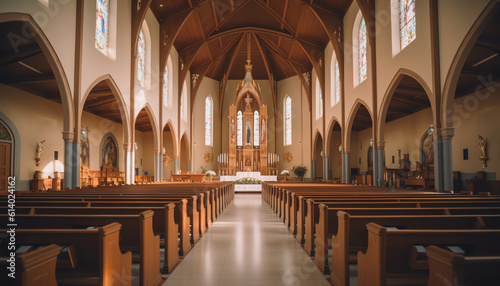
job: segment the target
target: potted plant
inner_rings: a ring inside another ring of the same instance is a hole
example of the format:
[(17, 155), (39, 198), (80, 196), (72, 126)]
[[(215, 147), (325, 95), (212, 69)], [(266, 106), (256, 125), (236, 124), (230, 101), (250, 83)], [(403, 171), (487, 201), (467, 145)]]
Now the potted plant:
[(306, 166), (294, 166), (292, 169), (293, 173), (298, 176), (300, 181), (302, 181), (304, 180), (304, 176), (307, 172), (308, 171)]
[(284, 181), (288, 180), (287, 179), (287, 175), (289, 175), (289, 171), (287, 170), (283, 170), (281, 173), (281, 175), (285, 176), (284, 177)]
[(212, 181), (212, 176), (215, 176), (216, 175), (215, 171), (211, 170), (209, 170), (205, 172), (205, 177), (208, 178), (208, 181)]

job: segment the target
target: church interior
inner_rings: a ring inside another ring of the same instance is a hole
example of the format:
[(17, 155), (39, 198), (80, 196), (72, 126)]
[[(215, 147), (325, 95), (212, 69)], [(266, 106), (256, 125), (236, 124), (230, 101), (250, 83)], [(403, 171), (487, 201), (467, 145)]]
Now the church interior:
[(0, 2), (0, 190), (4, 222), (0, 229), (1, 285), (500, 285), (500, 274), (492, 270), (500, 267), (500, 158), (500, 0), (491, 0), (135, 0), (24, 0)]

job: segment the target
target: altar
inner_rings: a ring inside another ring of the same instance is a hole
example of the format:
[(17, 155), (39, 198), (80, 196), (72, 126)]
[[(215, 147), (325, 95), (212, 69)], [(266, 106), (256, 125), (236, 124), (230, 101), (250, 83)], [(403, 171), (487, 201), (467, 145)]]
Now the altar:
[(234, 175), (220, 176), (220, 181), (234, 181), (239, 180), (245, 178), (253, 178), (257, 180), (268, 182), (269, 181), (277, 181), (277, 176), (269, 175), (263, 175), (262, 176), (260, 172), (236, 172), (236, 173), (235, 177)]

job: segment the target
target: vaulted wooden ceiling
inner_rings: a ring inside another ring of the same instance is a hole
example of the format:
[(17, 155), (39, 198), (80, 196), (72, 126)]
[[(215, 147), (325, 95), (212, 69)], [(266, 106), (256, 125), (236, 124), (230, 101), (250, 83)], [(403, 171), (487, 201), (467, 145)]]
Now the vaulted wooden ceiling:
[[(310, 58), (314, 56), (318, 61), (330, 39), (318, 18), (310, 7), (321, 10), (333, 17), (342, 18), (353, 0), (317, 0), (313, 1), (291, 0), (187, 0), (153, 0), (150, 7), (160, 23), (179, 17), (186, 11), (194, 9), (181, 28), (173, 44), (192, 73), (201, 74), (220, 81), (226, 73), (229, 79), (242, 79), (244, 75), (244, 66), (247, 55), (246, 34), (251, 33), (251, 57), (253, 65), (253, 79), (269, 79), (270, 75), (278, 80), (312, 70), (313, 65)], [(313, 55), (311, 51), (319, 51), (318, 55)]]

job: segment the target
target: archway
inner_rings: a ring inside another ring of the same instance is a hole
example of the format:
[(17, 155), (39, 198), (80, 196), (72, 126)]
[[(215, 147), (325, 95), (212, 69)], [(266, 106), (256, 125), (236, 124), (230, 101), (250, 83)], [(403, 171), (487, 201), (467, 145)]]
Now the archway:
[[(56, 154), (61, 154), (60, 159), (64, 161), (64, 188), (74, 188), (73, 173), (73, 161), (72, 156), (66, 156), (62, 154), (73, 154), (74, 116), (73, 102), (70, 87), (63, 67), (55, 51), (43, 31), (29, 14), (17, 13), (2, 13), (0, 17), (0, 39), (3, 62), (0, 68), (0, 77), (6, 86), (3, 90), (0, 104), (2, 112), (19, 126), (30, 126), (18, 129), (20, 135), (16, 140), (27, 142), (40, 142), (44, 140), (43, 145), (45, 152), (38, 166), (27, 161), (22, 161), (20, 157), (15, 156), (13, 160), (18, 163), (15, 165), (24, 171), (16, 176), (16, 189), (21, 190), (29, 190), (34, 171), (42, 171), (42, 167), (46, 165), (55, 158)], [(28, 150), (18, 150), (22, 153), (32, 153), (33, 151), (30, 146)], [(24, 114), (31, 114), (28, 119)]]
[(156, 173), (156, 155), (160, 153), (157, 142), (158, 141), (157, 128), (157, 124), (149, 104), (146, 104), (139, 112), (135, 120), (135, 141), (134, 145), (135, 151), (135, 169), (136, 181), (143, 182), (143, 181), (152, 182), (154, 179)]
[(190, 171), (189, 170), (188, 162), (190, 158), (189, 153), (189, 144), (188, 140), (187, 135), (185, 132), (182, 136), (180, 143), (180, 169), (182, 172), (186, 171)]
[[(129, 125), (129, 119), (123, 97), (113, 79), (110, 75), (103, 75), (95, 80), (87, 90), (82, 100), (83, 103), (79, 112), (80, 133), (77, 137), (80, 141), (80, 177), (81, 187), (91, 185), (95, 185), (95, 182), (90, 182), (88, 179), (92, 172), (101, 171), (113, 171), (109, 175), (113, 177), (112, 181), (118, 183), (124, 183), (125, 175), (126, 150), (122, 147), (130, 141), (129, 136), (130, 132)], [(115, 138), (116, 158), (113, 160), (116, 165), (104, 164), (102, 158), (104, 150), (102, 144), (103, 140), (110, 135)]]
[(164, 180), (171, 180), (171, 174), (175, 173), (175, 160), (177, 153), (177, 139), (173, 125), (171, 121), (168, 121), (164, 127), (162, 137), (163, 135), (163, 147), (162, 151), (163, 163), (162, 161), (163, 167), (163, 176)]
[(314, 175), (311, 171), (312, 178), (310, 179), (315, 180), (319, 180), (323, 179), (323, 139), (320, 133), (318, 132), (317, 132), (315, 137), (314, 144), (314, 150), (313, 157), (315, 161), (315, 167), (314, 165), (315, 170)]
[(372, 129), (373, 123), (371, 114), (365, 103), (358, 99), (352, 110), (348, 121), (349, 123), (345, 142), (346, 150), (349, 154), (349, 158), (350, 174), (345, 174), (350, 176), (352, 180), (358, 183), (368, 184), (372, 184), (373, 168), (373, 156), (369, 158), (370, 147), (373, 147), (372, 134)]
[[(486, 164), (483, 169), (481, 158), (499, 158), (500, 150), (487, 146), (499, 146), (500, 140), (495, 123), (500, 122), (500, 117), (497, 111), (500, 107), (500, 91), (499, 87), (500, 77), (500, 59), (498, 45), (500, 18), (500, 1), (491, 1), (473, 25), (459, 48), (452, 63), (444, 85), (442, 110), (444, 131), (443, 142), (444, 156), (450, 157), (448, 164), (452, 167), (444, 171), (444, 189), (462, 190), (467, 188), (465, 182), (477, 175), (478, 170), (486, 172), (486, 180), (494, 179), (493, 174), (500, 172), (500, 163), (496, 160), (486, 159)], [(457, 171), (461, 173), (461, 182), (453, 181), (452, 171)], [(486, 140), (486, 149), (482, 150), (478, 146), (480, 136)]]
[[(391, 175), (386, 175), (386, 180), (390, 182), (395, 180), (395, 175), (402, 184), (409, 177), (416, 177), (420, 178), (423, 174), (421, 165), (425, 164), (424, 169), (432, 171), (425, 173), (424, 179), (431, 180), (434, 178), (434, 162), (427, 159), (422, 162), (421, 153), (421, 138), (436, 121), (433, 117), (433, 112), (430, 98), (432, 93), (421, 77), (412, 71), (401, 69), (396, 75), (390, 85), (382, 103), (379, 123), (379, 137), (380, 142), (385, 142), (384, 148), (385, 158), (385, 166)], [(426, 145), (427, 153), (433, 152), (432, 135)], [(425, 184), (420, 187), (430, 186)]]
[(337, 120), (333, 118), (328, 131), (327, 144), (328, 156), (330, 160), (329, 169), (330, 178), (337, 180), (342, 176), (342, 154), (341, 150), (342, 140), (342, 130)]

